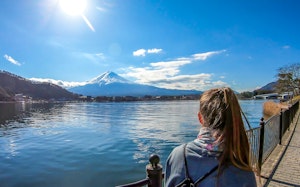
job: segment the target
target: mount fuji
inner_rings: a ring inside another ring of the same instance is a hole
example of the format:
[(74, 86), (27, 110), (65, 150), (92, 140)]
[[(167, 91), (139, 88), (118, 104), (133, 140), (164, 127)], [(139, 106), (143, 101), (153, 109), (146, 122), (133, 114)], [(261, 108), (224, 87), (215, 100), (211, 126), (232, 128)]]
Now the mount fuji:
[(89, 81), (84, 85), (74, 87), (67, 89), (72, 92), (83, 95), (96, 97), (94, 96), (142, 96), (149, 95), (153, 96), (170, 95), (174, 96), (179, 95), (186, 95), (201, 94), (201, 91), (189, 90), (180, 90), (160, 88), (153, 86), (146, 85), (134, 83), (120, 76), (113, 72), (109, 71)]

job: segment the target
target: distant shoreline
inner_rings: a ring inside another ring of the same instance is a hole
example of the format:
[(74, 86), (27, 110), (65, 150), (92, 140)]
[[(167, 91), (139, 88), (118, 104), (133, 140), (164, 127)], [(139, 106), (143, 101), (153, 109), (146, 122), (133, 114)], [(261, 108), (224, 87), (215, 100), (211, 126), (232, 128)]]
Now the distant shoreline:
[[(122, 100), (123, 99), (115, 100), (103, 100), (99, 101), (95, 100), (68, 100), (64, 101), (54, 100), (42, 100), (24, 101), (0, 101), (0, 104), (21, 104), (42, 103), (81, 103), (85, 102), (90, 103), (94, 102), (95, 103), (101, 103), (118, 102), (116, 103), (125, 102), (136, 102), (155, 101), (163, 101), (161, 102), (168, 101), (186, 101), (199, 100), (199, 98), (195, 98), (191, 99), (192, 98), (188, 99), (136, 99), (130, 100), (126, 99)], [(257, 100), (259, 99), (244, 98), (240, 98), (237, 100)], [(266, 102), (272, 100), (265, 100)]]

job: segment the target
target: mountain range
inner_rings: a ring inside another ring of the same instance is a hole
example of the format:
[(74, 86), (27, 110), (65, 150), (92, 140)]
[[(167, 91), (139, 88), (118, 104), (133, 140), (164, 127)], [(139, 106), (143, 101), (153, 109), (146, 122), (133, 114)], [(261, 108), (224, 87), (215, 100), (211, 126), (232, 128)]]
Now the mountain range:
[(149, 95), (153, 96), (164, 95), (170, 95), (174, 96), (181, 95), (190, 95), (201, 94), (201, 91), (191, 90), (184, 90), (170, 89), (160, 88), (153, 86), (138, 84), (130, 81), (120, 76), (113, 72), (109, 71), (87, 82), (83, 85), (70, 88), (68, 90), (77, 94), (89, 96), (136, 96), (134, 97)]
[(269, 83), (266, 85), (254, 91), (266, 91), (275, 92), (275, 89), (277, 85), (277, 82), (273, 82)]
[(21, 94), (25, 96), (30, 97), (37, 100), (37, 99), (48, 100), (52, 99), (59, 100), (70, 100), (74, 99), (78, 97), (76, 94), (72, 93), (69, 91), (54, 84), (48, 83), (37, 82), (29, 80), (11, 73), (4, 71), (0, 71), (0, 101), (3, 100), (13, 100), (15, 94)]
[[(65, 88), (53, 83), (59, 82), (60, 85), (64, 85), (63, 81), (49, 80), (48, 78), (47, 82), (43, 82), (30, 80), (8, 72), (0, 70), (0, 100), (13, 100), (12, 98), (17, 94), (22, 94), (25, 96), (31, 97), (34, 99), (43, 99), (50, 100), (48, 99), (63, 100), (70, 100), (78, 98), (79, 95), (90, 96), (96, 97), (97, 96), (106, 96), (110, 97), (115, 96), (133, 96), (137, 97), (150, 96), (167, 96), (190, 95), (200, 95), (203, 91), (191, 90), (182, 90), (159, 88), (158, 87), (135, 83), (128, 80), (120, 76), (113, 72), (106, 72), (97, 77), (90, 80), (90, 81), (78, 83), (77, 86), (70, 87), (71, 83), (69, 82)], [(274, 88), (275, 83), (270, 83), (260, 89), (267, 90), (273, 90)]]

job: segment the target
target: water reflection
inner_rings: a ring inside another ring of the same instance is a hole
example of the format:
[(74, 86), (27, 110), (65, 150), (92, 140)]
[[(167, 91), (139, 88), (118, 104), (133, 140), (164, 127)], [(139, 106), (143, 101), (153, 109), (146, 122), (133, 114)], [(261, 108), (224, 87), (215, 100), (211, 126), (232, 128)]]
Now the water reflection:
[[(30, 141), (30, 144), (24, 144), (24, 141), (26, 141), (28, 134), (27, 135), (28, 130), (32, 127), (36, 128), (36, 127), (40, 127), (40, 123), (37, 123), (40, 119), (45, 120), (49, 120), (46, 116), (51, 116), (55, 114), (54, 109), (58, 107), (61, 108), (61, 106), (56, 104), (42, 103), (33, 103), (18, 102), (14, 103), (0, 103), (0, 137), (1, 147), (2, 153), (6, 159), (12, 159), (20, 154), (20, 150), (25, 149), (23, 148), (29, 145), (34, 143)], [(34, 131), (38, 133), (42, 131), (41, 128), (37, 128), (40, 130), (39, 131)], [(31, 133), (30, 136), (34, 136)]]
[[(141, 179), (145, 176), (145, 164), (152, 153), (160, 155), (162, 166), (173, 147), (194, 139), (199, 131), (199, 123), (197, 118), (198, 106), (198, 101), (169, 101), (167, 102), (138, 102), (116, 103), (47, 103), (17, 104), (11, 103), (0, 106), (1, 115), (0, 140), (0, 171), (7, 171), (0, 174), (1, 185), (8, 186), (44, 186), (77, 186), (84, 184), (88, 186), (113, 186)], [(261, 106), (249, 101), (241, 104), (251, 123), (253, 110), (259, 113)], [(261, 117), (261, 113), (256, 117), (257, 120)]]
[(48, 120), (52, 118), (54, 116), (60, 113), (60, 111), (63, 107), (66, 104), (62, 103), (33, 103), (17, 102), (15, 103), (0, 103), (0, 127), (3, 128), (19, 128), (33, 123), (31, 120), (33, 119)]
[(15, 121), (20, 120), (23, 118), (28, 105), (27, 105), (24, 103), (0, 103), (0, 127), (3, 125), (5, 125), (11, 122), (11, 121)]
[[(264, 100), (240, 100), (239, 102), (242, 109), (247, 118), (250, 123), (251, 128), (253, 128), (258, 127), (260, 122), (260, 118), (263, 117), (263, 112), (262, 114), (263, 107), (263, 103), (266, 101)], [(247, 125), (245, 121), (244, 123), (247, 129)]]
[(133, 157), (137, 162), (142, 163), (148, 162), (149, 154), (154, 153), (161, 155), (166, 155), (162, 153), (170, 150), (174, 147), (184, 142), (190, 141), (196, 137), (199, 129), (199, 123), (197, 119), (198, 103), (197, 101), (186, 101), (182, 102), (177, 102), (173, 104), (162, 102), (143, 103), (139, 103), (132, 112), (131, 120), (126, 122), (130, 123), (128, 131), (131, 139), (136, 144), (136, 148), (134, 152)]

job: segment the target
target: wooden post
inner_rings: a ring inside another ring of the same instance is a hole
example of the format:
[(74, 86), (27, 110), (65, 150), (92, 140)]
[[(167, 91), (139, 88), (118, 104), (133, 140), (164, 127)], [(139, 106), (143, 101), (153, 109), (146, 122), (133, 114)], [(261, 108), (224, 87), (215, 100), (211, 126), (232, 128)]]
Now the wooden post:
[(151, 163), (146, 166), (147, 177), (148, 176), (150, 183), (148, 186), (149, 187), (162, 187), (163, 180), (162, 175), (162, 167), (159, 163), (160, 159), (159, 156), (155, 155), (151, 155), (149, 159), (150, 162)]
[(265, 125), (264, 118), (261, 118), (260, 125), (260, 130), (259, 145), (258, 165), (261, 172), (262, 163), (263, 155), (264, 137), (264, 127)]
[(282, 143), (282, 134), (283, 120), (283, 113), (281, 108), (280, 114), (280, 118), (279, 131), (279, 145), (283, 144)]

